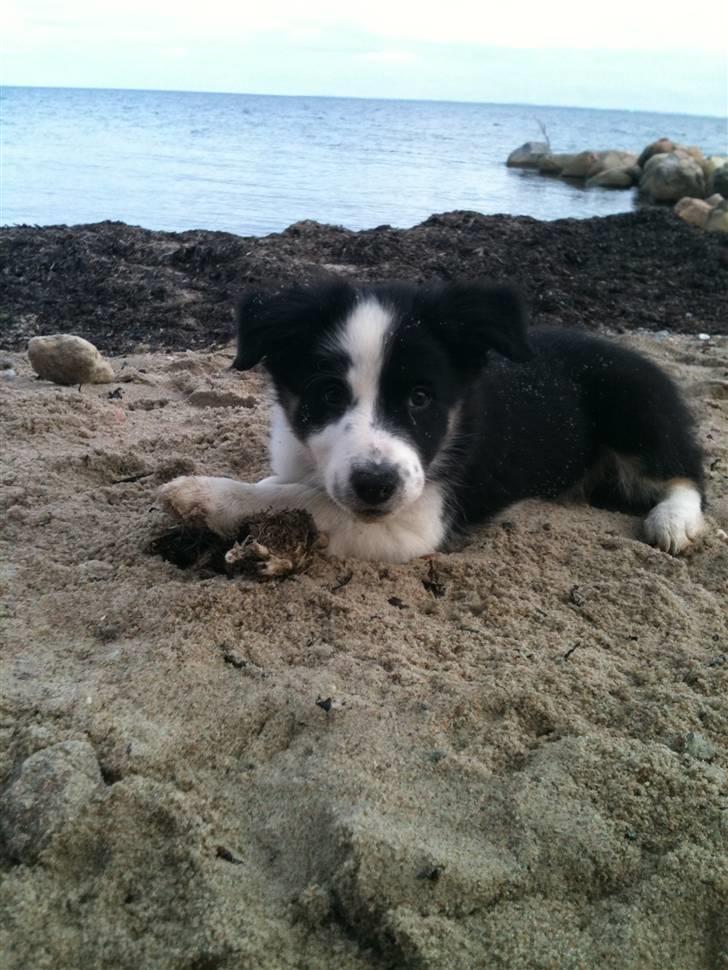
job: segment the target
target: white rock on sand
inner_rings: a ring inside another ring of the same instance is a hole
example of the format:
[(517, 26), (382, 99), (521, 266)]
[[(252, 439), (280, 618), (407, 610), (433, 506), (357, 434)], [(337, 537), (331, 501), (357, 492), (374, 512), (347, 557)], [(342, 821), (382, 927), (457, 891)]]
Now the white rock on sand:
[(32, 367), (40, 378), (62, 385), (79, 385), (101, 383), (107, 383), (114, 380), (114, 372), (110, 363), (104, 358), (93, 344), (83, 338), (69, 334), (57, 334), (30, 338), (28, 346), (28, 354)]

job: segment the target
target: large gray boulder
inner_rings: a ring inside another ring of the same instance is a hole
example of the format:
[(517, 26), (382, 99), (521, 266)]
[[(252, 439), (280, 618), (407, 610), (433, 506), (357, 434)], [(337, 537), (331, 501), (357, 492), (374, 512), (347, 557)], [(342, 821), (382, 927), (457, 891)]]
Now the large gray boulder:
[(706, 185), (703, 169), (699, 162), (684, 151), (672, 151), (674, 152), (656, 154), (648, 159), (643, 169), (639, 185), (641, 190), (654, 201), (674, 203), (687, 196), (695, 198), (704, 198), (706, 194)]
[(508, 157), (506, 164), (510, 167), (537, 168), (539, 159), (550, 151), (550, 146), (545, 142), (530, 141), (525, 143), (513, 151)]

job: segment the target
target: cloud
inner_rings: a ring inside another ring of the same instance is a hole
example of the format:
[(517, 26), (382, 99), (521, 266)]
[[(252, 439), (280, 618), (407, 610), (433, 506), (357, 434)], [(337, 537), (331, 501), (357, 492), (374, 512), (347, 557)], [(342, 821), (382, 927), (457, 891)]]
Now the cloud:
[(243, 42), (256, 35), (273, 32), (290, 39), (310, 34), (335, 40), (344, 33), (386, 40), (385, 49), (408, 51), (417, 43), (491, 46), (524, 49), (626, 50), (725, 51), (725, 38), (728, 34), (728, 4), (723, 0), (702, 0), (699, 17), (675, 17), (662, 0), (610, 0), (610, 4), (589, 4), (581, 0), (560, 0), (558, 7), (538, 0), (523, 0), (519, 3), (474, 5), (471, 0), (450, 0), (445, 10), (440, 4), (424, 4), (419, 0), (370, 0), (365, 4), (346, 7), (338, 0), (311, 0), (304, 6), (297, 0), (271, 0), (266, 4), (239, 3), (228, 0), (135, 0), (66, 0), (60, 15), (57, 0), (6, 0), (1, 25), (6, 37), (40, 28), (66, 33), (70, 30), (78, 40), (98, 40), (140, 31), (154, 33), (173, 47), (194, 41), (230, 43), (231, 37)]
[(355, 55), (360, 59), (369, 62), (391, 64), (409, 64), (418, 60), (417, 55), (413, 52), (405, 50), (389, 49), (368, 51)]

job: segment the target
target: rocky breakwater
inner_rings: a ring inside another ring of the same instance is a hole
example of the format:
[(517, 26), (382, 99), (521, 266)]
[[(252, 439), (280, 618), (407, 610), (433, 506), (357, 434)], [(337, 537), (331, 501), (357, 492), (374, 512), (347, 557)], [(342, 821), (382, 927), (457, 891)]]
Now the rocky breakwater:
[[(645, 147), (639, 155), (623, 150), (582, 151), (577, 153), (553, 153), (549, 142), (527, 142), (511, 153), (506, 163), (510, 167), (535, 169), (544, 174), (563, 178), (584, 180), (586, 185), (610, 188), (636, 188), (648, 202), (678, 204), (677, 211), (687, 221), (712, 231), (728, 231), (728, 205), (724, 202), (728, 191), (728, 156), (705, 156), (699, 147), (681, 145), (667, 138), (662, 138)], [(695, 206), (690, 200), (703, 203)]]

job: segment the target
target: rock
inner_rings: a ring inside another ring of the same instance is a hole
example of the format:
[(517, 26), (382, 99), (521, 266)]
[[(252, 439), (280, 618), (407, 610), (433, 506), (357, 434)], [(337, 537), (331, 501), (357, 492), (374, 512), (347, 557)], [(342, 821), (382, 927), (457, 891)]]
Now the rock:
[(603, 151), (585, 151), (574, 154), (550, 155), (543, 157), (539, 165), (541, 171), (554, 172), (566, 178), (592, 178), (607, 170), (614, 169), (624, 169), (636, 166), (637, 158), (633, 153), (617, 150), (605, 150)]
[(633, 176), (629, 170), (624, 168), (609, 168), (588, 179), (586, 184), (589, 186), (597, 186), (609, 188), (630, 188), (634, 183)]
[(696, 160), (700, 162), (704, 161), (704, 155), (702, 151), (699, 147), (695, 146), (687, 146), (684, 150), (688, 155), (692, 157)]
[(110, 363), (104, 359), (95, 346), (83, 338), (68, 334), (57, 334), (48, 336), (39, 336), (31, 338), (28, 345), (28, 354), (32, 366), (39, 377), (64, 385), (80, 385), (92, 383), (105, 383), (114, 380), (114, 374)]
[(560, 173), (563, 177), (572, 178), (586, 178), (591, 174), (595, 174), (599, 169), (599, 157), (600, 153), (593, 151), (583, 151), (571, 156), (566, 156), (567, 160), (561, 169)]
[(102, 777), (93, 747), (85, 741), (65, 741), (38, 751), (23, 762), (20, 772), (0, 801), (0, 831), (7, 851), (13, 860), (25, 863), (33, 863), (56, 831), (77, 817), (83, 807), (102, 786)]
[(699, 227), (700, 228), (705, 228), (711, 212), (711, 207), (707, 201), (689, 197), (684, 197), (676, 203), (674, 210), (678, 216), (688, 223)]
[(705, 173), (708, 178), (717, 170), (728, 164), (728, 156), (723, 156), (713, 155), (704, 160), (703, 166)]
[(712, 209), (709, 216), (705, 227), (708, 232), (728, 232), (728, 200), (724, 200)]
[(681, 156), (673, 152), (668, 154), (654, 154), (645, 164), (640, 181), (640, 190), (658, 202), (676, 202), (685, 196), (704, 199), (705, 193), (705, 180), (702, 168), (698, 162), (689, 156)]
[(724, 196), (719, 193), (715, 193), (705, 200), (708, 205), (712, 208), (718, 205), (724, 201)]
[(646, 147), (640, 155), (636, 163), (642, 168), (650, 158), (657, 154), (666, 154), (672, 152), (676, 146), (669, 138), (661, 138)]
[(514, 167), (537, 168), (539, 160), (543, 155), (548, 153), (550, 149), (548, 144), (544, 142), (528, 141), (509, 154), (506, 165), (510, 167)]
[(572, 164), (577, 157), (577, 153), (550, 153), (540, 157), (537, 164), (539, 171), (546, 174), (561, 174), (564, 168)]
[(695, 759), (703, 761), (710, 761), (717, 753), (715, 745), (701, 734), (694, 732), (690, 732), (684, 737), (683, 748), (684, 752)]
[(596, 153), (597, 157), (597, 167), (588, 173), (592, 176), (611, 169), (622, 169), (635, 170), (637, 167), (637, 157), (634, 153), (618, 150), (609, 150)]
[(709, 185), (711, 193), (721, 194), (724, 197), (728, 196), (728, 162), (713, 171), (709, 178)]

